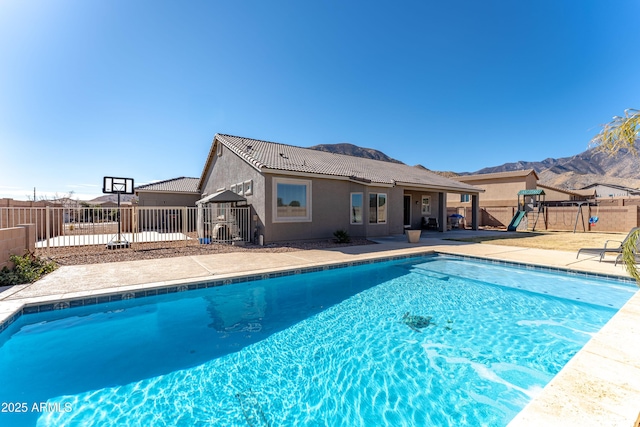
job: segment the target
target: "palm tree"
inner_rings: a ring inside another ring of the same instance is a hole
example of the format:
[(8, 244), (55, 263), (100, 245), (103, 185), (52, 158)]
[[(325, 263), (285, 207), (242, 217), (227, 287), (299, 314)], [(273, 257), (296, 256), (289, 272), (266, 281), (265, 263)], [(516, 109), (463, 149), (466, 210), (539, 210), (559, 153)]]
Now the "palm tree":
[[(640, 110), (630, 109), (626, 109), (623, 117), (615, 116), (612, 121), (604, 125), (600, 133), (592, 139), (591, 145), (596, 147), (597, 151), (603, 152), (613, 156), (622, 149), (626, 149), (637, 157), (638, 153), (636, 145), (640, 142)], [(640, 238), (640, 230), (636, 230), (630, 237), (625, 244), (623, 248), (622, 258), (627, 270), (632, 277), (636, 279), (637, 284), (640, 286), (640, 274), (635, 264), (636, 252)]]

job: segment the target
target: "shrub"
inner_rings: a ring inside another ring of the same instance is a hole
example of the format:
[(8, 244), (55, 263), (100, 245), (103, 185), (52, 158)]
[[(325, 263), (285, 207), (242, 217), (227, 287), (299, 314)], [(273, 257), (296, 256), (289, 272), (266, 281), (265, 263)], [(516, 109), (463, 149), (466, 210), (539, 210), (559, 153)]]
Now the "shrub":
[(11, 270), (4, 266), (0, 273), (0, 285), (7, 286), (35, 282), (43, 276), (55, 270), (57, 266), (55, 262), (41, 259), (31, 252), (27, 252), (22, 256), (12, 255), (9, 260), (15, 265)]
[(336, 239), (336, 242), (341, 244), (345, 243), (349, 243), (351, 240), (349, 235), (347, 231), (345, 230), (338, 230), (333, 233), (333, 234)]

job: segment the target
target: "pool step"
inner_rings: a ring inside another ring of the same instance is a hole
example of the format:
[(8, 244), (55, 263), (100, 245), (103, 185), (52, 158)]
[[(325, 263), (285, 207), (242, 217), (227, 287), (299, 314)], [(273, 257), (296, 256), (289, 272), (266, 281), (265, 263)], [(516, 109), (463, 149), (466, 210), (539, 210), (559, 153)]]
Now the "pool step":
[(236, 393), (235, 397), (239, 401), (242, 412), (249, 427), (269, 427), (270, 425), (267, 419), (256, 394), (250, 387), (248, 390)]
[(450, 276), (448, 275), (432, 271), (413, 267), (415, 268), (413, 268), (409, 270), (413, 273), (420, 274), (428, 277), (433, 278), (440, 280), (449, 280)]

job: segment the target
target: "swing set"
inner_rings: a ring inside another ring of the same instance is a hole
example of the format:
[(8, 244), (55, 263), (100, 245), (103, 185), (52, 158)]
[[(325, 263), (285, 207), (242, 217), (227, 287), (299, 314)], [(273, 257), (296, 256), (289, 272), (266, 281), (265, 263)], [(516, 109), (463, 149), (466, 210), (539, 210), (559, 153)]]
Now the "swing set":
[(588, 222), (591, 228), (595, 226), (599, 219), (598, 215), (599, 213), (599, 205), (597, 202), (588, 200), (586, 201), (567, 201), (562, 203), (564, 204), (577, 205), (578, 209), (576, 215), (573, 232), (574, 234), (576, 231), (579, 218), (582, 218), (583, 232), (587, 232), (586, 231), (584, 220), (584, 216), (582, 208), (584, 205), (591, 206), (596, 205), (596, 214), (589, 217)]

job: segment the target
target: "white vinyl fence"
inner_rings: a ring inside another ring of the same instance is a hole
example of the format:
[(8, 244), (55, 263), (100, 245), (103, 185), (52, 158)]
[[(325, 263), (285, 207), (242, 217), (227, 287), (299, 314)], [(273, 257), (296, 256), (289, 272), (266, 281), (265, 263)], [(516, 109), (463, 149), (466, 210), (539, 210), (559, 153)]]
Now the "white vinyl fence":
[(250, 207), (230, 207), (223, 205), (210, 204), (199, 207), (85, 207), (75, 208), (53, 207), (0, 207), (0, 228), (10, 228), (22, 224), (35, 224), (36, 248), (49, 248), (70, 246), (101, 245), (119, 241), (127, 242), (133, 246), (140, 243), (157, 243), (183, 241), (185, 245), (198, 244), (246, 242), (250, 241)]

